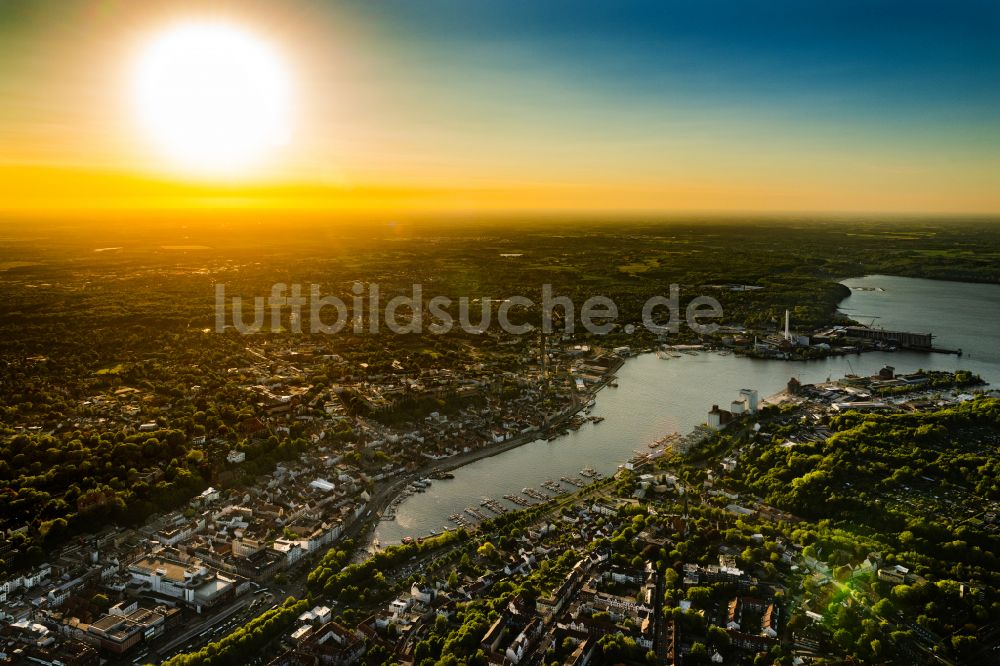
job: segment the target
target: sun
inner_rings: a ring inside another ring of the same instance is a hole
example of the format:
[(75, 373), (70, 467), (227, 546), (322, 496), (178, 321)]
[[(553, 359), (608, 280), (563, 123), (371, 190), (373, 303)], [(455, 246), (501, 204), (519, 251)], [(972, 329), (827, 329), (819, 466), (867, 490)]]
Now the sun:
[(155, 35), (140, 52), (133, 73), (134, 105), (139, 123), (150, 140), (176, 167), (195, 173), (225, 175), (242, 173), (259, 165), (266, 156), (288, 141), (291, 130), (291, 89), (288, 71), (278, 54), (268, 42), (235, 25), (221, 22), (200, 21), (175, 25)]

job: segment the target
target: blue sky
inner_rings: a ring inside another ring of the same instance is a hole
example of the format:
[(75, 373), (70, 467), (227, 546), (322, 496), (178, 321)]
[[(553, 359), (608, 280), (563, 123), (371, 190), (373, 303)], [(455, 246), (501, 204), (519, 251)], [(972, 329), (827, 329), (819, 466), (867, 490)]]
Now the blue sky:
[[(0, 3), (0, 89), (7, 103), (0, 111), (0, 134), (42, 160), (87, 161), (141, 171), (158, 168), (132, 136), (116, 130), (130, 123), (111, 77), (94, 79), (95, 73), (112, 70), (94, 54), (128, 53), (117, 46), (154, 32), (165, 17), (217, 14), (264, 35), (289, 56), (299, 88), (301, 120), (287, 154), (274, 164), (277, 179), (506, 192), (526, 206), (871, 211), (996, 212), (1000, 205), (1000, 2), (882, 2), (787, 0), (728, 2), (389, 0), (363, 2), (233, 0), (130, 3), (113, 0), (40, 0), (26, 7)], [(50, 127), (64, 128), (57, 139), (51, 138)]]
[[(971, 118), (996, 120), (1000, 89), (1000, 3), (854, 2), (806, 2), (800, 1), (667, 3), (634, 1), (594, 3), (568, 1), (473, 3), (456, 0), (419, 2), (392, 0), (364, 6), (394, 39), (440, 60), (454, 59), (452, 67), (536, 63), (542, 70), (578, 83), (642, 97), (691, 95), (708, 100), (743, 100), (775, 105), (792, 102), (834, 106), (859, 114), (909, 113), (919, 117), (933, 111), (961, 112)], [(863, 108), (862, 104), (882, 105), (878, 108)]]

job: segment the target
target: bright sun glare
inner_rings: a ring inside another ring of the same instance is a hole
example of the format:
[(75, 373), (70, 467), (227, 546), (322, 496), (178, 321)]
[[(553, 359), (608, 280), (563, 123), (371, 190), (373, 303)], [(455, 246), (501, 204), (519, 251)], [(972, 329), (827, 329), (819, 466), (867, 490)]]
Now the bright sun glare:
[(176, 166), (192, 172), (226, 175), (242, 172), (258, 164), (273, 149), (287, 142), (290, 134), (291, 91), (287, 70), (278, 55), (267, 42), (234, 25), (216, 22), (196, 22), (177, 25), (155, 36), (140, 55), (134, 75), (135, 102), (140, 123), (151, 139)]

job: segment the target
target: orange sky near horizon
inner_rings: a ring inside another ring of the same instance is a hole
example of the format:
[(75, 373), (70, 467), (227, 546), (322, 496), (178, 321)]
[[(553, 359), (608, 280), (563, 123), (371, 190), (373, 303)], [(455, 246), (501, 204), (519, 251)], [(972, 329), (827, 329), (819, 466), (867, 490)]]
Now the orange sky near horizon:
[[(219, 210), (313, 215), (327, 212), (405, 214), (529, 211), (554, 212), (803, 212), (969, 214), (1000, 213), (1000, 157), (995, 149), (1000, 126), (979, 110), (951, 123), (949, 108), (906, 115), (880, 110), (854, 90), (786, 83), (792, 77), (763, 65), (751, 76), (724, 59), (691, 84), (680, 64), (654, 61), (630, 87), (589, 76), (584, 62), (578, 71), (557, 64), (549, 43), (565, 39), (559, 34), (527, 46), (501, 39), (439, 44), (425, 27), (355, 8), (332, 9), (305, 0), (282, 3), (219, 1), (207, 15), (204, 2), (125, 3), (41, 0), (0, 12), (0, 215), (21, 219), (188, 211), (207, 215)], [(231, 177), (206, 177), (177, 168), (157, 152), (137, 125), (128, 80), (139, 49), (171, 21), (207, 16), (247, 27), (282, 54), (295, 87), (292, 139), (254, 171)], [(749, 93), (739, 87), (739, 77), (761, 79)], [(710, 74), (733, 82), (718, 86), (700, 82)], [(710, 61), (717, 53), (680, 54)]]
[(593, 212), (636, 214), (665, 212), (694, 213), (824, 212), (837, 213), (987, 214), (991, 209), (992, 197), (985, 193), (980, 202), (963, 195), (951, 201), (943, 200), (939, 192), (929, 192), (922, 196), (909, 193), (895, 201), (887, 199), (884, 192), (856, 193), (840, 207), (830, 200), (826, 191), (797, 187), (790, 191), (777, 184), (766, 188), (758, 182), (703, 181), (651, 183), (521, 182), (429, 183), (421, 184), (284, 182), (277, 180), (219, 182), (165, 178), (130, 172), (29, 165), (0, 165), (0, 214), (19, 219), (50, 219), (104, 216), (110, 217), (186, 213), (195, 217), (220, 212), (273, 215), (280, 212), (300, 219), (332, 213), (403, 215), (528, 212), (582, 214)]

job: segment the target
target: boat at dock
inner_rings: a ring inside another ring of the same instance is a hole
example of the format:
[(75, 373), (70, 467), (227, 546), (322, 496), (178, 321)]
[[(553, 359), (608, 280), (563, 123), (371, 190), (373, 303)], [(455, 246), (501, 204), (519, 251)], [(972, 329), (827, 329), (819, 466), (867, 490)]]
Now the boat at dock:
[(489, 520), (489, 516), (476, 509), (472, 507), (466, 507), (465, 512), (471, 516), (481, 521)]
[(531, 498), (541, 501), (545, 501), (551, 498), (538, 491), (531, 488), (523, 488), (522, 491), (523, 494)]
[(655, 449), (661, 447), (665, 448), (665, 449), (674, 447), (682, 438), (681, 434), (677, 432), (673, 432), (666, 435), (649, 444), (648, 447), (651, 449)]
[(461, 527), (470, 527), (471, 525), (467, 519), (460, 514), (456, 513), (449, 516), (449, 519)]
[(531, 506), (531, 502), (517, 495), (511, 494), (507, 494), (502, 496), (503, 498), (513, 503), (523, 507)]
[(501, 515), (507, 512), (507, 508), (502, 505), (496, 500), (489, 497), (485, 497), (482, 502), (481, 505), (487, 509), (499, 515)]
[(450, 472), (445, 472), (439, 471), (431, 474), (430, 478), (437, 480), (447, 480), (454, 479), (455, 475)]
[(620, 470), (624, 469), (631, 470), (639, 469), (655, 459), (654, 453), (644, 453), (636, 450), (631, 458), (625, 463), (619, 465), (618, 469)]
[[(572, 495), (617, 495), (616, 470), (627, 470), (618, 477), (638, 484), (640, 475), (666, 473), (686, 454), (696, 458), (684, 464), (698, 466), (704, 441), (691, 431), (707, 420), (706, 411), (716, 402), (726, 410), (736, 386), (757, 389), (759, 403), (785, 389), (791, 373), (804, 384), (820, 384), (852, 373), (864, 378), (877, 374), (882, 367), (948, 369), (950, 356), (912, 353), (900, 348), (895, 356), (879, 351), (794, 364), (756, 361), (735, 350), (730, 355), (708, 345), (694, 358), (661, 344), (662, 355), (676, 362), (663, 362), (651, 353), (628, 359), (619, 371), (619, 379), (598, 381), (595, 373), (582, 392), (575, 389), (572, 373), (550, 369), (550, 385), (558, 385), (565, 401), (546, 403), (545, 417), (530, 416), (530, 423), (540, 430), (519, 436), (526, 444), (515, 449), (503, 444), (495, 448), (502, 452), (490, 457), (478, 454), (477, 442), (490, 433), (481, 425), (482, 434), (468, 440), (443, 434), (437, 446), (457, 451), (470, 450), (454, 460), (428, 460), (427, 472), (401, 472), (376, 483), (377, 495), (370, 503), (383, 510), (388, 504), (384, 497), (414, 479), (431, 476), (431, 470), (462, 464), (455, 483), (435, 482), (431, 489), (408, 498), (394, 521), (370, 521), (384, 544), (397, 543), (403, 535), (423, 535), (448, 523), (454, 530), (465, 529), (447, 516), (456, 511), (477, 530), (479, 521), (464, 511), (463, 504), (490, 516), (488, 523), (506, 521), (507, 516), (498, 517), (477, 502), (484, 494), (498, 499), (514, 517), (528, 511), (505, 496), (512, 493), (531, 502), (532, 516), (553, 516), (558, 526), (560, 506)], [(1000, 366), (981, 360), (985, 354), (965, 337), (946, 338), (944, 334), (934, 340), (940, 347), (968, 348), (972, 355), (971, 370), (1000, 383)], [(600, 428), (588, 424), (559, 441), (545, 442), (545, 438), (555, 434), (572, 414), (607, 417)], [(589, 414), (580, 411), (595, 390), (618, 382), (619, 388), (599, 396), (602, 403)], [(548, 479), (558, 482), (563, 474), (586, 480), (584, 489), (561, 481), (554, 490), (541, 483)], [(527, 427), (529, 418), (523, 410), (503, 418)], [(878, 313), (871, 305), (850, 303), (849, 311)], [(483, 423), (498, 424), (502, 419), (498, 413), (491, 420), (484, 407)], [(588, 465), (604, 473), (601, 478), (583, 472)], [(926, 316), (918, 303), (913, 311), (918, 320)], [(948, 284), (948, 289), (972, 289), (963, 283)], [(516, 488), (517, 481), (525, 481), (530, 493)], [(575, 362), (562, 359), (563, 366)], [(892, 308), (892, 302), (878, 307)]]

